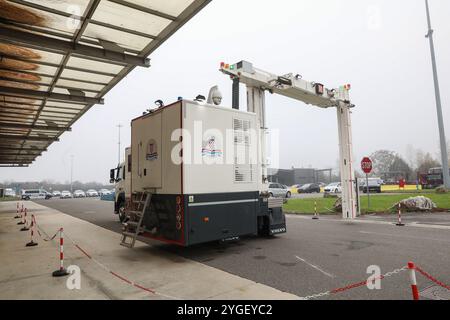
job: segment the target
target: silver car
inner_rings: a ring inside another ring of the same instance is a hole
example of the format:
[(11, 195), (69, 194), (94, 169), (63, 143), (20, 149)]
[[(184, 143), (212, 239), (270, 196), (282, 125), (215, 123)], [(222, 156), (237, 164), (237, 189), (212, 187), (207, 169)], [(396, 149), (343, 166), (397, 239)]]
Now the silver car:
[(289, 198), (291, 197), (291, 193), (287, 186), (277, 183), (270, 183), (269, 186), (269, 193), (271, 197), (280, 198)]

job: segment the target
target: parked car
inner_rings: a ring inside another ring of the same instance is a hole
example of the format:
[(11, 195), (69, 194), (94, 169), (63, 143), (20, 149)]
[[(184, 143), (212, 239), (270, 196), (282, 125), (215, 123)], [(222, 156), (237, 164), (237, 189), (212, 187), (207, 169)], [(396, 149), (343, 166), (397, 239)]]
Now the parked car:
[(50, 193), (43, 189), (31, 189), (27, 190), (22, 190), (21, 199), (24, 200), (34, 200), (45, 199), (45, 200), (53, 198), (52, 197), (52, 195)]
[(100, 189), (102, 190), (98, 190), (100, 191), (98, 192), (100, 196), (106, 195), (110, 195), (111, 194), (110, 190), (106, 189)]
[(91, 189), (87, 191), (86, 194), (87, 197), (98, 197), (99, 195), (99, 193), (95, 190)]
[(54, 197), (60, 197), (61, 196), (61, 192), (56, 190), (55, 191), (54, 190), (52, 194), (53, 196)]
[(325, 193), (341, 193), (342, 191), (342, 187), (340, 182), (334, 182), (336, 183), (332, 183), (325, 187), (324, 190)]
[(298, 191), (299, 194), (304, 193), (319, 193), (321, 192), (321, 188), (319, 184), (313, 183), (311, 184), (306, 184), (299, 188)]
[(275, 197), (290, 198), (291, 196), (291, 191), (285, 186), (281, 184), (277, 183), (271, 183), (269, 186), (269, 193), (271, 197)]
[(377, 193), (381, 193), (382, 191), (383, 180), (379, 178), (369, 178), (368, 181), (368, 188), (367, 188), (366, 183), (366, 179), (360, 179), (359, 182), (360, 190), (364, 192), (362, 193), (367, 193), (367, 189), (371, 192)]
[(14, 189), (10, 188), (6, 188), (4, 191), (4, 196), (7, 197), (16, 197), (16, 191)]
[(76, 190), (73, 194), (73, 198), (85, 198), (86, 196), (85, 192), (82, 190)]
[(72, 193), (69, 191), (62, 191), (60, 198), (63, 199), (72, 198)]

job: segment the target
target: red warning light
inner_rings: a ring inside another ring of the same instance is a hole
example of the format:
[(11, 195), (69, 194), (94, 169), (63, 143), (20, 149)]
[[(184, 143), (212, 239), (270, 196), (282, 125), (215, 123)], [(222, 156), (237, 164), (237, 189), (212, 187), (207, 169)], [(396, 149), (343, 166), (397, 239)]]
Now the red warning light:
[(319, 95), (323, 95), (324, 93), (324, 85), (322, 84), (317, 83), (315, 84), (316, 94)]

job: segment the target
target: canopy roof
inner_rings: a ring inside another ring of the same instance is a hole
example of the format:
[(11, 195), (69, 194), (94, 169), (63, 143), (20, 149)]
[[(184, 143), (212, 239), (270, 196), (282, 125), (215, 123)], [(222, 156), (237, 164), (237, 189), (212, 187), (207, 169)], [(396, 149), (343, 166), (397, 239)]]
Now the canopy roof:
[(0, 0), (0, 166), (28, 166), (65, 132), (71, 130), (70, 126), (95, 104), (103, 104), (103, 96), (137, 66), (149, 67), (149, 55), (212, 0)]

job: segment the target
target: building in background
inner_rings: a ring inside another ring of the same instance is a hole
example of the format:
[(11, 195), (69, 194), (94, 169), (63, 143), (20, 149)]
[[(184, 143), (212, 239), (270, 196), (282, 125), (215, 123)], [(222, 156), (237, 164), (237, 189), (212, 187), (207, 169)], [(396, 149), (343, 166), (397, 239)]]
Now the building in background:
[(303, 168), (281, 169), (277, 169), (269, 168), (268, 170), (269, 182), (275, 182), (280, 183), (288, 186), (297, 185), (302, 185), (310, 183), (329, 183), (333, 182), (332, 169), (325, 169)]

